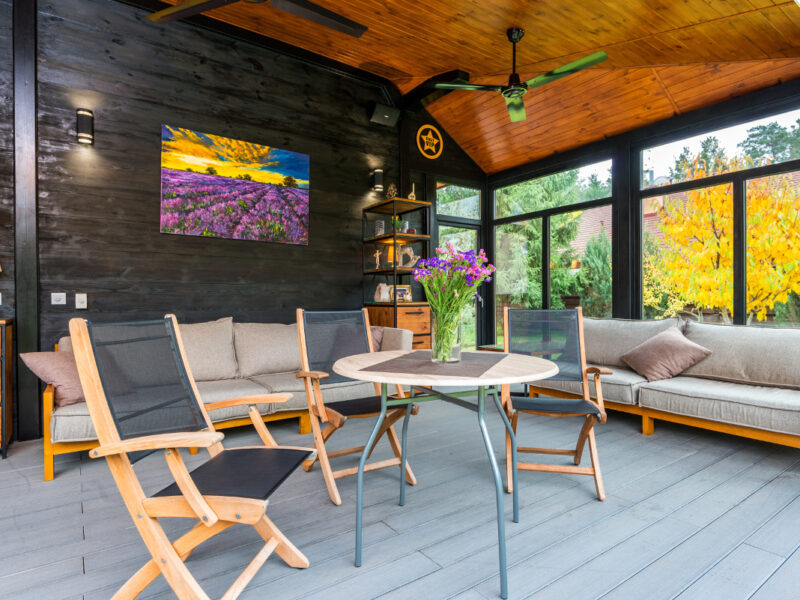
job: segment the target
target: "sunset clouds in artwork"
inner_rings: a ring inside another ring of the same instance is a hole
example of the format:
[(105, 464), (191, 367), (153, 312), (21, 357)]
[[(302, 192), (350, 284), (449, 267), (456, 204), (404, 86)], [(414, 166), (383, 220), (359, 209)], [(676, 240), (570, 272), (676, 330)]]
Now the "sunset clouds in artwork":
[(309, 155), (162, 124), (161, 175), (161, 232), (167, 233), (308, 245), (309, 175)]

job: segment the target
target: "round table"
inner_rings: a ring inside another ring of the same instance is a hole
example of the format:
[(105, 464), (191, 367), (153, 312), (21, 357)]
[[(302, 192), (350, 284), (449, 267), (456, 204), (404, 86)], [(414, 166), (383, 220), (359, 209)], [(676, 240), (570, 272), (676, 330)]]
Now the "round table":
[[(502, 480), (484, 418), (486, 392), (488, 386), (511, 441), (512, 452), (513, 502), (513, 521), (519, 522), (516, 447), (516, 441), (513, 430), (500, 401), (496, 386), (528, 382), (552, 377), (559, 372), (555, 363), (538, 357), (494, 352), (462, 352), (462, 363), (439, 365), (430, 362), (430, 350), (402, 350), (360, 354), (339, 359), (333, 366), (333, 370), (344, 377), (381, 384), (381, 413), (361, 456), (357, 479), (357, 503), (355, 565), (361, 566), (362, 542), (363, 480), (364, 468), (370, 449), (374, 444), (389, 407), (406, 405), (406, 415), (403, 423), (400, 472), (400, 506), (405, 503), (405, 476), (407, 430), (411, 404), (434, 400), (442, 400), (477, 412), (479, 425), (494, 476), (496, 493), (501, 589), (501, 598), (507, 598), (506, 551)], [(388, 397), (387, 388), (389, 384), (405, 385), (416, 391), (415, 387), (427, 386), (468, 387), (477, 388), (477, 404), (462, 398), (466, 395), (475, 396), (475, 391), (447, 393), (422, 388), (422, 395), (404, 398)]]

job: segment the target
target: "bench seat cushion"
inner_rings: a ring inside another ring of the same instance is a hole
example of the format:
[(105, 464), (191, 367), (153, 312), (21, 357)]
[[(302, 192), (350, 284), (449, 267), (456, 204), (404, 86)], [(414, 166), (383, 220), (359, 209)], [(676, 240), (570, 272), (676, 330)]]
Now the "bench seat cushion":
[[(640, 385), (647, 383), (646, 379), (629, 369), (613, 366), (613, 375), (601, 375), (601, 382), (604, 400), (616, 402), (623, 404), (636, 405), (638, 400), (637, 394)], [(575, 381), (566, 381), (544, 380), (533, 382), (533, 385), (577, 394), (581, 394), (581, 382)], [(594, 397), (595, 393), (593, 376), (589, 376), (590, 392)]]
[(800, 391), (772, 387), (758, 386), (681, 376), (674, 378), (645, 384), (640, 387), (640, 404), (645, 407), (681, 415), (697, 417), (713, 421), (756, 428), (775, 432), (800, 435)]

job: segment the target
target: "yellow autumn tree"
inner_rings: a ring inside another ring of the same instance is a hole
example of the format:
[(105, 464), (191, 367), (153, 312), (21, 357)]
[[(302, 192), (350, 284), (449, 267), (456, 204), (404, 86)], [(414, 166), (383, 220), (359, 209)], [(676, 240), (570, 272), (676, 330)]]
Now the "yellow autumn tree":
[[(698, 189), (664, 198), (659, 214), (659, 239), (649, 239), (643, 258), (643, 301), (652, 316), (667, 316), (691, 311), (698, 317), (708, 311), (719, 313), (724, 322), (729, 322), (733, 309), (733, 190), (730, 184)], [(747, 188), (747, 319), (765, 320), (777, 303), (786, 303), (791, 293), (800, 294), (800, 190), (788, 174), (749, 181)], [(686, 179), (698, 179), (710, 175), (696, 160), (689, 168)], [(746, 165), (736, 159), (727, 161), (724, 171), (739, 170)]]

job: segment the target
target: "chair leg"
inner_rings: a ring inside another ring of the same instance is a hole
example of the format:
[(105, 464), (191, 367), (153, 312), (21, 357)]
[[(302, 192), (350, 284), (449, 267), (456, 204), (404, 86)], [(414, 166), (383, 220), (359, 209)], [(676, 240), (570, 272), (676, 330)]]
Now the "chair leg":
[[(513, 483), (513, 462), (511, 443), (511, 438), (506, 430), (505, 438), (506, 452), (506, 491), (511, 494), (514, 490)], [(518, 416), (518, 412), (513, 412), (512, 416), (510, 420), (512, 429), (516, 435)]]
[(588, 435), (588, 441), (592, 465), (594, 472), (594, 477), (598, 499), (602, 501), (605, 499), (605, 495), (600, 468), (595, 437), (593, 428), (590, 428)]
[[(402, 459), (402, 447), (400, 443), (396, 432), (393, 426), (390, 426), (387, 431), (387, 438), (394, 454), (398, 459)], [(406, 461), (405, 470), (405, 480), (410, 485), (416, 485), (417, 481), (409, 463)]]
[(291, 567), (298, 568), (307, 568), (310, 563), (306, 556), (295, 546), (291, 542), (265, 514), (261, 520), (256, 523), (254, 527), (264, 540), (268, 541), (272, 538), (277, 539), (279, 543), (275, 551), (285, 563)]
[(581, 429), (576, 446), (574, 460), (574, 465), (579, 465), (581, 461), (583, 451), (586, 441), (588, 433), (592, 430), (595, 422), (595, 417), (588, 414)]
[(367, 458), (369, 459), (382, 436), (400, 419), (405, 416), (405, 409), (397, 409), (392, 412), (387, 414), (387, 416), (380, 429), (373, 445), (370, 449)]
[[(337, 430), (339, 427), (333, 423), (329, 423), (322, 431), (322, 436), (323, 444), (326, 443), (335, 430)], [(310, 472), (313, 468), (314, 464), (320, 459), (318, 455), (313, 458), (306, 460), (302, 463), (303, 467), (306, 472)]]
[[(310, 415), (310, 420), (315, 443), (315, 447), (325, 483), (331, 500), (336, 505), (341, 505), (342, 501), (335, 482), (335, 478), (331, 467), (325, 446), (325, 438), (321, 430), (318, 418), (314, 415)], [(329, 424), (325, 431), (331, 428), (334, 424)]]

